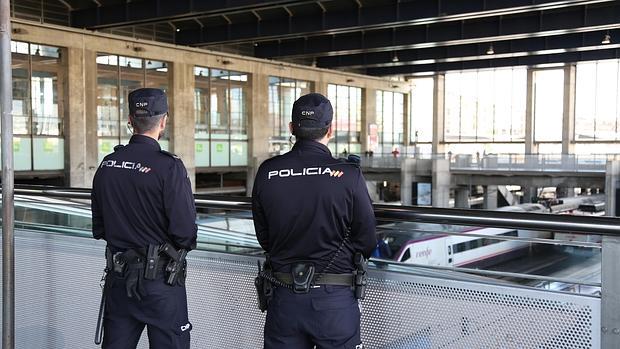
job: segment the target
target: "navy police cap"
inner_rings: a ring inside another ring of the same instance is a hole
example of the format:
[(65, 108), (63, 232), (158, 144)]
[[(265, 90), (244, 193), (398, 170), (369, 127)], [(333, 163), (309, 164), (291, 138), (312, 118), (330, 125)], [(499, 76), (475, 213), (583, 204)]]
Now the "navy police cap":
[(294, 102), (292, 110), (292, 122), (294, 128), (325, 128), (331, 124), (333, 116), (333, 109), (329, 100), (321, 94), (315, 93), (311, 93), (302, 96)]
[(149, 117), (162, 115), (168, 112), (168, 106), (166, 94), (163, 90), (152, 88), (143, 88), (132, 91), (128, 96), (130, 115), (138, 117)]

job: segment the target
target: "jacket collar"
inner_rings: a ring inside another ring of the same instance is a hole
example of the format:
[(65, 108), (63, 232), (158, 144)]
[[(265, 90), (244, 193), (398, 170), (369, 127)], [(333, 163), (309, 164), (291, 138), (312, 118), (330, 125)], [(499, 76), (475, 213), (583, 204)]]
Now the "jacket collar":
[(154, 149), (161, 150), (160, 144), (154, 139), (150, 137), (143, 135), (133, 135), (130, 140), (128, 144), (144, 144), (154, 148)]
[(322, 153), (327, 154), (331, 156), (331, 152), (328, 147), (321, 143), (316, 141), (310, 140), (299, 140), (293, 145), (293, 150), (300, 151), (308, 151)]

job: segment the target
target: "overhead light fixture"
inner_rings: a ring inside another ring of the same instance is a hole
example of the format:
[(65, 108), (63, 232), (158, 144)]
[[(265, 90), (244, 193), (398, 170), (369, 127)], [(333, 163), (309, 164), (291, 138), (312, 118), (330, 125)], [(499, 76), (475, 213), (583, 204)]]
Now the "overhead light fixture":
[(176, 32), (180, 32), (182, 30), (180, 28), (176, 28)]
[(392, 62), (399, 62), (399, 58), (395, 52), (392, 58)]
[(606, 44), (610, 44), (611, 42), (611, 37), (609, 33), (608, 33), (606, 34), (605, 34), (602, 41), (601, 40), (601, 44), (606, 45)]
[(486, 52), (487, 55), (493, 55), (495, 53), (494, 49), (493, 44), (490, 44), (490, 45)]

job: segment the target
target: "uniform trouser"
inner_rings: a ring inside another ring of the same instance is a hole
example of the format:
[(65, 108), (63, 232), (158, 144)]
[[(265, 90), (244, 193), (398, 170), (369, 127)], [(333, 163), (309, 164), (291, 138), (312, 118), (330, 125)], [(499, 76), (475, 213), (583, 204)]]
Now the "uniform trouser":
[(186, 291), (184, 286), (170, 286), (164, 283), (163, 275), (154, 280), (141, 280), (144, 286), (145, 294), (140, 301), (135, 298), (129, 298), (126, 293), (125, 280), (119, 277), (114, 273), (110, 273), (106, 281), (111, 284), (106, 285), (106, 306), (104, 316), (104, 332), (103, 349), (135, 349), (146, 325), (150, 349), (190, 349), (190, 333), (192, 326), (188, 320)]
[(316, 344), (316, 349), (352, 349), (361, 348), (360, 327), (360, 308), (351, 288), (347, 286), (339, 286), (321, 285), (321, 287), (312, 289), (306, 294), (296, 294), (286, 288), (276, 288), (271, 302), (267, 311), (267, 316), (264, 331), (264, 349), (312, 349)]

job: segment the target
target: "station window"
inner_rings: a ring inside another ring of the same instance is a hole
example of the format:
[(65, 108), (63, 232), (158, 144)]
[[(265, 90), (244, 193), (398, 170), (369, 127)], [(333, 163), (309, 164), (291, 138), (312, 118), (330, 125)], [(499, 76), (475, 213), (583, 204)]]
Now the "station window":
[(403, 254), (403, 255), (400, 261), (403, 262), (404, 262), (410, 259), (411, 257), (411, 253), (409, 248), (407, 248)]
[(275, 155), (283, 153), (290, 149), (289, 136), (290, 136), (289, 125), (291, 117), (292, 106), (295, 100), (301, 96), (312, 92), (312, 82), (296, 80), (271, 76), (269, 79), (269, 114), (270, 124), (272, 132), (269, 141), (270, 154)]
[(618, 129), (618, 125), (620, 118), (620, 60), (604, 60), (600, 61), (577, 63), (576, 91), (575, 132), (575, 141), (615, 141), (620, 140), (620, 133)]
[(15, 170), (60, 170), (64, 168), (64, 143), (63, 132), (64, 98), (66, 94), (64, 90), (66, 75), (66, 66), (62, 56), (62, 48), (31, 43), (11, 41), (12, 63), (13, 91), (12, 109), (14, 138), (13, 143)]
[(417, 78), (411, 80), (411, 86), (410, 120), (410, 138), (409, 143), (418, 146), (425, 143), (430, 145), (433, 135), (433, 121), (434, 113), (433, 109), (434, 101), (434, 80), (431, 76), (430, 78)]
[[(564, 69), (534, 70), (534, 137), (536, 142), (562, 142), (563, 116), (564, 80)], [(549, 152), (543, 151), (539, 146), (539, 153), (545, 154)]]
[(248, 95), (250, 91), (249, 76), (245, 73), (201, 67), (194, 67), (195, 83), (194, 99), (195, 107), (195, 150), (197, 167), (214, 167), (247, 166), (248, 160), (248, 138), (247, 134), (248, 112)]
[(446, 142), (523, 142), (525, 137), (525, 119), (527, 80), (526, 68), (516, 67), (512, 68), (453, 72), (445, 74), (445, 106), (444, 114), (445, 138)]
[(379, 139), (380, 153), (389, 155), (394, 149), (399, 149), (399, 152), (403, 150), (404, 142), (404, 94), (386, 91), (376, 91), (376, 113)]
[(335, 138), (329, 145), (333, 155), (337, 156), (346, 152), (350, 154), (361, 154), (361, 135), (362, 93), (361, 88), (342, 85), (328, 84), (328, 97), (334, 108), (334, 119), (333, 124), (335, 128)]
[[(97, 113), (98, 129), (97, 127), (99, 162), (106, 155), (113, 151), (113, 147), (118, 144), (126, 144), (132, 134), (127, 125), (129, 110), (127, 99), (129, 92), (142, 87), (158, 88), (168, 92), (169, 86), (168, 62), (104, 54), (97, 54)], [(159, 140), (162, 149), (169, 149), (169, 138), (167, 133)], [(170, 94), (167, 101), (171, 104)]]

